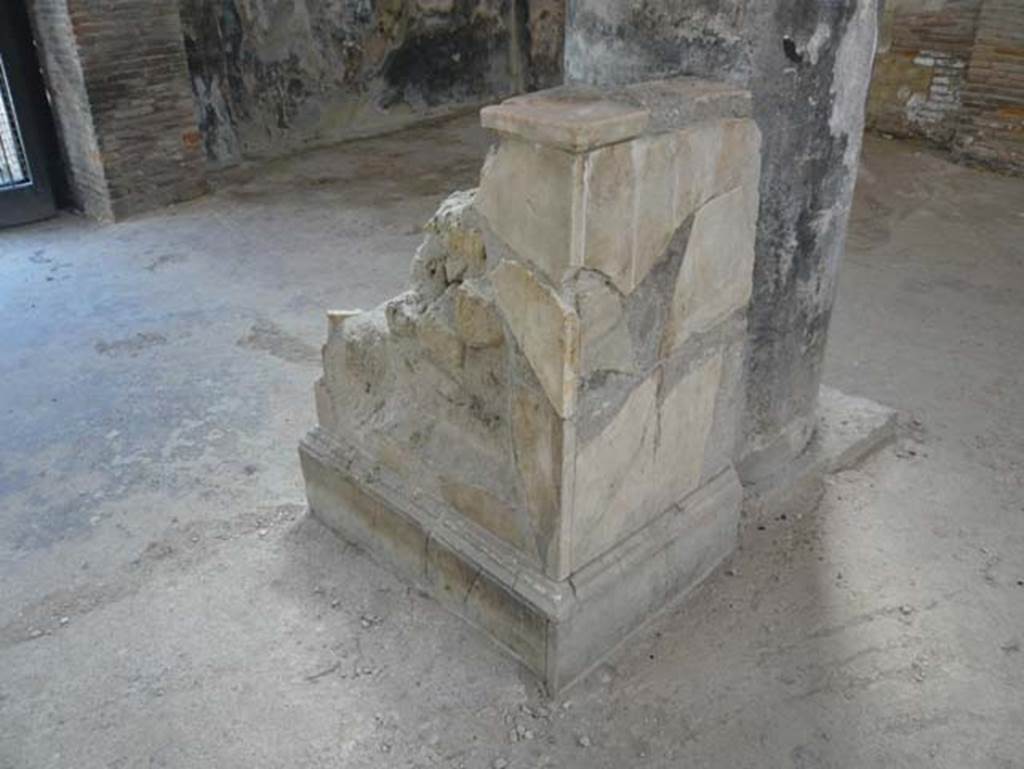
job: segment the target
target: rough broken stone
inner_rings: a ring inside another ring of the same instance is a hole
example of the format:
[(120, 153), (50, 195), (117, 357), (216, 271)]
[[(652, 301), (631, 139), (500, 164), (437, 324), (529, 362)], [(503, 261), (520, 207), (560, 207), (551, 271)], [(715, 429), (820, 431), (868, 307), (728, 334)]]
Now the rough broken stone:
[(493, 298), (485, 286), (478, 281), (467, 281), (458, 286), (455, 292), (455, 325), (458, 336), (466, 344), (472, 347), (488, 347), (500, 344), (504, 341), (504, 327)]
[(474, 208), (476, 189), (455, 192), (443, 201), (438, 210), (427, 225), (427, 230), (437, 234), (445, 254), (444, 263), (445, 280), (449, 283), (483, 274), (486, 262), (486, 255), (481, 232), (477, 223), (478, 216)]
[(390, 332), (398, 336), (408, 336), (414, 333), (416, 316), (418, 315), (419, 295), (412, 291), (408, 291), (389, 301), (386, 305), (386, 316)]
[(431, 306), (419, 318), (416, 325), (417, 338), (431, 359), (445, 370), (453, 374), (462, 367), (464, 345), (455, 330), (453, 304), (450, 300), (437, 302)]

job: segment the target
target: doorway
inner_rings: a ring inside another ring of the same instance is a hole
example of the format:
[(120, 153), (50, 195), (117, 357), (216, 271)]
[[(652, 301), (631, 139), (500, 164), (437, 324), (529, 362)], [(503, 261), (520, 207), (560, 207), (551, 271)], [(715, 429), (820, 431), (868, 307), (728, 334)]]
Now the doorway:
[(33, 42), (32, 30), (22, 1), (0, 2), (0, 228), (45, 219), (56, 213), (55, 185), (60, 169), (58, 148), (48, 101)]

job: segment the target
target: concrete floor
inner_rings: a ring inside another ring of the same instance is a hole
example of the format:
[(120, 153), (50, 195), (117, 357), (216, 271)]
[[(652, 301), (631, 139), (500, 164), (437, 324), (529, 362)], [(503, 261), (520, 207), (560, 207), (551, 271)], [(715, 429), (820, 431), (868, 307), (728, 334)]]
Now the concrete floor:
[(833, 477), (819, 511), (750, 527), (733, 562), (560, 701), (547, 703), (527, 676), (471, 630), (306, 518), (295, 443), (313, 422), (312, 391), (327, 308), (368, 307), (400, 290), (423, 223), (446, 191), (472, 185), (487, 141), (471, 119), (319, 152), (232, 173), (204, 200), (106, 228), (70, 216), (0, 236), (0, 769), (47, 767), (744, 767), (1024, 767), (1024, 182), (960, 168), (910, 145), (868, 140), (826, 375), (831, 385), (896, 406), (905, 413), (901, 440), (859, 468)]

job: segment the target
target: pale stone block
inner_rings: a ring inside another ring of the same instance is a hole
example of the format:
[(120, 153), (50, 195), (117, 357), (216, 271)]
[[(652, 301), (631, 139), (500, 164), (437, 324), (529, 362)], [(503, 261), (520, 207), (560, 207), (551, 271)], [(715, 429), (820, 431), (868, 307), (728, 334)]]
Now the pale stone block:
[(565, 431), (573, 429), (571, 424), (563, 422), (555, 412), (544, 394), (523, 386), (516, 386), (512, 391), (510, 417), (515, 458), (526, 504), (531, 528), (538, 552), (548, 575), (559, 580), (568, 575), (561, 565), (568, 562), (562, 550), (563, 542), (560, 536), (563, 501), (563, 465), (569, 445), (565, 442)]
[(308, 449), (299, 453), (310, 507), (314, 515), (326, 525), (410, 578), (417, 579), (425, 572), (426, 564), (427, 531), (417, 521), (409, 517), (397, 514), (383, 501), (350, 476), (336, 471), (336, 465), (329, 462), (323, 454)]
[(636, 202), (636, 214), (634, 228), (634, 265), (633, 286), (639, 285), (655, 265), (664, 258), (674, 234), (684, 221), (677, 210), (676, 199), (679, 172), (678, 168), (680, 147), (676, 133), (644, 138), (634, 143), (634, 154), (637, 171)]
[(505, 259), (493, 270), (491, 277), (498, 303), (508, 326), (530, 364), (556, 412), (562, 417), (571, 417), (574, 411), (579, 365), (579, 319), (575, 312), (551, 289), (543, 284), (523, 265)]
[(713, 198), (739, 186), (747, 186), (756, 191), (760, 176), (760, 157), (761, 135), (755, 123), (748, 119), (731, 119), (720, 121), (701, 123), (678, 133), (675, 139), (677, 146), (675, 167), (677, 171), (676, 196), (677, 222), (682, 222)]
[(432, 538), (426, 547), (426, 581), (441, 602), (496, 639), (531, 669), (541, 671), (545, 669), (548, 621), (544, 614), (536, 610), (488, 573), (467, 563), (463, 554), (453, 550), (440, 541)]
[(634, 286), (634, 247), (636, 220), (636, 199), (637, 171), (635, 167), (634, 150), (635, 141), (602, 148), (587, 155), (584, 176), (584, 221), (582, 251), (583, 266), (600, 271), (610, 279), (621, 292), (629, 294)]
[(633, 507), (642, 506), (652, 480), (651, 473), (655, 442), (657, 391), (660, 371), (656, 371), (630, 394), (618, 413), (600, 434), (577, 449), (573, 528), (573, 568), (578, 568), (599, 555), (616, 542), (623, 533), (624, 518)]
[(467, 281), (458, 286), (455, 290), (454, 322), (457, 333), (464, 343), (471, 347), (488, 347), (501, 344), (504, 340), (504, 328), (493, 299), (480, 284), (474, 281)]
[(559, 283), (571, 262), (570, 257), (574, 242), (573, 231), (578, 214), (574, 210), (582, 180), (582, 158), (551, 148), (506, 137), (487, 159), (482, 172), (477, 205), (492, 229), (518, 256), (532, 263), (552, 282)]
[(599, 435), (580, 448), (577, 456), (573, 538), (573, 568), (581, 567), (648, 523), (697, 488), (702, 476), (704, 450), (713, 420), (716, 397), (721, 376), (721, 355), (716, 355), (686, 375), (659, 401), (662, 373), (658, 368), (630, 394), (618, 413)]
[(451, 478), (442, 478), (440, 488), (444, 500), (469, 520), (480, 526), (504, 541), (512, 545), (532, 560), (539, 560), (531, 533), (514, 505), (500, 499), (486, 489), (463, 483)]
[(722, 124), (722, 136), (715, 177), (718, 181), (714, 195), (738, 186), (743, 186), (756, 192), (760, 183), (761, 134), (753, 120), (724, 120)]
[(629, 294), (664, 256), (674, 234), (690, 216), (712, 198), (743, 184), (755, 192), (759, 177), (760, 134), (752, 120), (740, 119), (702, 123), (682, 131), (641, 137), (635, 140), (599, 149), (587, 155), (584, 176), (584, 226), (581, 263), (606, 274), (624, 294)]
[(632, 340), (629, 333), (621, 294), (600, 275), (587, 271), (581, 271), (574, 286), (577, 311), (580, 318), (580, 357), (581, 375), (585, 378), (598, 371), (608, 370), (631, 374), (636, 367)]
[(659, 440), (654, 459), (654, 476), (662, 481), (656, 507), (663, 508), (683, 498), (697, 487), (702, 477), (705, 453), (714, 418), (714, 411), (722, 379), (723, 361), (722, 354), (718, 353), (685, 376), (671, 388), (663, 385), (665, 392), (659, 410)]
[(706, 330), (749, 302), (751, 296), (756, 216), (754, 206), (757, 197), (744, 188), (737, 188), (714, 199), (701, 208), (696, 215), (676, 285), (661, 347), (663, 357), (680, 347), (690, 335)]
[(681, 132), (674, 137), (677, 143), (676, 166), (677, 177), (675, 198), (676, 220), (682, 223), (719, 192), (729, 188), (719, 188), (717, 173), (723, 146), (722, 121), (698, 124)]

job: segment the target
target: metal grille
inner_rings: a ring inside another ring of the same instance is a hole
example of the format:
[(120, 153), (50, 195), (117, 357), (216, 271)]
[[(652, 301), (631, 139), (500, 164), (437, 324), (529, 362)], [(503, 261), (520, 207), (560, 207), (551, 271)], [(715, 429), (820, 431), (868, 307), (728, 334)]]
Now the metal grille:
[(2, 57), (0, 57), (0, 190), (23, 186), (31, 183), (31, 179), (16, 115), (13, 108), (6, 70)]

